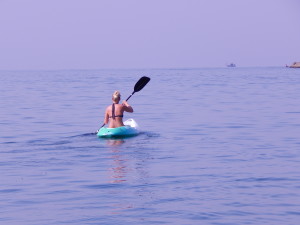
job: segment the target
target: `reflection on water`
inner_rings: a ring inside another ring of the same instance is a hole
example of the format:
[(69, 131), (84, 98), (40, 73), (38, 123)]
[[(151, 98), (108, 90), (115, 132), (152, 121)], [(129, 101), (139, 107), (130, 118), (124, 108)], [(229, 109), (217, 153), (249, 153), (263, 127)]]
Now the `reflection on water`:
[[(121, 192), (123, 197), (113, 202), (109, 205), (110, 210), (108, 211), (108, 215), (125, 215), (129, 212), (134, 212), (143, 208), (150, 207), (151, 203), (155, 198), (155, 194), (148, 185), (151, 184), (149, 172), (149, 164), (152, 159), (151, 152), (141, 148), (136, 148), (136, 144), (140, 138), (136, 137), (132, 139), (106, 139), (105, 143), (107, 147), (106, 150), (109, 156), (110, 161), (108, 163), (109, 168), (107, 171), (107, 175), (109, 179), (109, 183), (113, 185), (114, 191), (109, 193), (115, 200), (115, 196), (120, 194)], [(142, 138), (144, 137), (140, 136), (138, 137)]]
[(126, 181), (126, 175), (128, 171), (128, 169), (126, 165), (127, 161), (127, 160), (123, 158), (121, 153), (120, 149), (116, 148), (110, 148), (112, 154), (111, 159), (112, 157), (112, 166), (109, 171), (110, 171), (110, 179), (111, 177), (110, 183), (121, 183)]
[(107, 146), (111, 147), (109, 149), (111, 154), (112, 162), (112, 166), (109, 170), (110, 176), (110, 183), (120, 183), (126, 181), (126, 179), (124, 179), (127, 172), (126, 169), (126, 160), (123, 159), (122, 156), (119, 146), (126, 142), (122, 139), (107, 139), (106, 142)]
[(107, 139), (107, 142), (106, 142), (108, 146), (115, 146), (120, 145), (126, 142), (122, 139)]
[(114, 210), (110, 212), (113, 215), (122, 214), (124, 210), (126, 210), (134, 208), (133, 204), (129, 204), (123, 203), (125, 204), (114, 204), (111, 206), (115, 209)]

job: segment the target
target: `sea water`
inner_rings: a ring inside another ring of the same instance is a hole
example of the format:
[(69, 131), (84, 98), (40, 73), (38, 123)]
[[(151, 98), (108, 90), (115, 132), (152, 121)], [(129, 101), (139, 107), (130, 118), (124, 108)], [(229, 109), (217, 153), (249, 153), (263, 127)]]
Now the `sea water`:
[[(199, 69), (89, 70), (31, 71), (0, 71), (0, 84), (0, 224), (40, 225), (75, 224), (229, 224), (299, 224), (300, 218), (300, 70), (285, 68), (204, 68)], [(125, 118), (135, 118), (141, 129), (140, 136), (124, 139), (100, 139), (93, 133), (102, 125), (105, 108), (110, 104), (113, 91), (119, 90), (124, 100), (132, 93), (134, 85), (142, 75), (152, 79), (140, 92), (134, 94), (129, 102), (134, 108), (134, 114), (125, 113)]]

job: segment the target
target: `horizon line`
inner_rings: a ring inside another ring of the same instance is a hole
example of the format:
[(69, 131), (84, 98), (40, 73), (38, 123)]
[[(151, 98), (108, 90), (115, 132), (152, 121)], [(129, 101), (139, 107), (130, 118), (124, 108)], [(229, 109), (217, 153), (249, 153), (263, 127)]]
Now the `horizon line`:
[(51, 69), (41, 69), (43, 68), (37, 69), (28, 69), (30, 68), (24, 69), (0, 69), (0, 71), (49, 71), (75, 71), (73, 70), (80, 71), (88, 71), (107, 70), (188, 70), (207, 69), (223, 69), (227, 68), (229, 69), (248, 68), (271, 68), (269, 67), (278, 68), (287, 68), (285, 65), (281, 66), (276, 66), (272, 65), (274, 66), (243, 66), (229, 67), (225, 66), (221, 67), (222, 66), (214, 67), (209, 66), (203, 67), (145, 67), (137, 68), (139, 67), (133, 68), (135, 67), (129, 68), (69, 68), (59, 69), (55, 68)]

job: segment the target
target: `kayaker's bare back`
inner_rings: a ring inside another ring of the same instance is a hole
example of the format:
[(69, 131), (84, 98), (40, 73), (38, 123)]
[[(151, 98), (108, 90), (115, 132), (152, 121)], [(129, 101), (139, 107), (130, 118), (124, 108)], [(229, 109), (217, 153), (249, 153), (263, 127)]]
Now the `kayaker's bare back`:
[(113, 95), (112, 100), (113, 100), (113, 104), (107, 107), (105, 113), (104, 123), (107, 124), (109, 123), (108, 127), (110, 128), (114, 128), (122, 126), (124, 126), (123, 121), (123, 117), (124, 111), (132, 113), (133, 112), (133, 108), (125, 101), (122, 102), (122, 104), (119, 104), (120, 98), (120, 94), (117, 90)]

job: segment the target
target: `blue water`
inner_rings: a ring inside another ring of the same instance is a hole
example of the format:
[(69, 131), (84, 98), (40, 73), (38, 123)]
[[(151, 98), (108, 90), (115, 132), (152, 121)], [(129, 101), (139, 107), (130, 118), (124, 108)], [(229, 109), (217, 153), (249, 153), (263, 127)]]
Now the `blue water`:
[[(63, 224), (220, 224), (299, 224), (300, 212), (300, 69), (278, 68), (210, 68), (204, 69), (93, 70), (34, 71), (0, 71), (0, 100), (0, 224), (52, 225)], [(139, 123), (142, 132), (139, 136), (127, 139), (107, 140), (97, 138), (93, 133), (102, 125), (105, 107), (109, 104), (113, 90), (120, 90), (124, 99), (132, 93), (134, 84), (142, 76), (148, 76), (152, 79), (145, 88), (133, 96), (129, 102), (135, 110), (135, 114), (125, 114), (126, 118), (133, 118)]]

